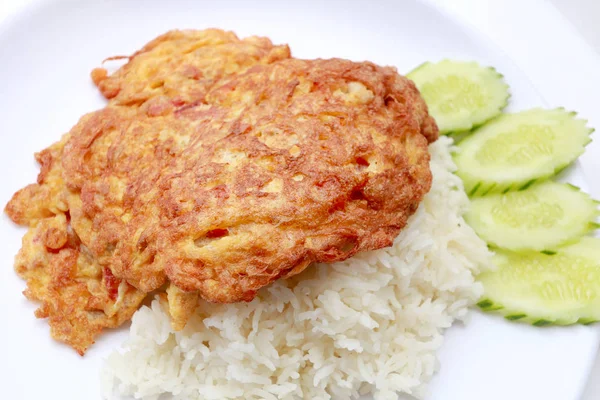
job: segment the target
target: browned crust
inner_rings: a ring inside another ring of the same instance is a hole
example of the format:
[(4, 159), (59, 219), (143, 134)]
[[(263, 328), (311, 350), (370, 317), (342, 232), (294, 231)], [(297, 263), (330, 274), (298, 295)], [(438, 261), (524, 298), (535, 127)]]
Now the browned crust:
[(241, 40), (233, 33), (215, 29), (202, 30), (176, 30), (168, 32), (151, 41), (130, 57), (114, 57), (109, 59), (127, 58), (129, 62), (110, 76), (104, 68), (99, 68), (92, 71), (92, 79), (104, 96), (114, 104), (123, 105), (139, 105), (154, 97), (166, 95), (179, 105), (202, 99), (211, 86), (228, 75), (243, 71), (256, 64), (269, 63), (291, 57), (288, 45), (274, 46), (269, 39), (261, 37), (252, 37)]
[(129, 320), (147, 295), (113, 276), (109, 269), (101, 267), (80, 249), (80, 243), (74, 233), (70, 232), (63, 213), (54, 217), (41, 219), (23, 238), (23, 246), (15, 260), (15, 270), (27, 283), (27, 289), (23, 292), (28, 299), (40, 302), (40, 306), (34, 314), (39, 318), (48, 318), (52, 337), (69, 345), (82, 355), (104, 328), (113, 328)]
[[(17, 272), (28, 281), (28, 297), (43, 301), (38, 316), (49, 317), (53, 335), (83, 352), (103, 327), (113, 327), (128, 319), (147, 293), (170, 283), (167, 298), (175, 327), (181, 330), (194, 308), (198, 296), (213, 302), (250, 301), (259, 289), (277, 279), (297, 274), (314, 262), (332, 262), (347, 259), (358, 252), (389, 246), (431, 186), (427, 143), (437, 138), (437, 128), (413, 83), (397, 74), (396, 69), (338, 59), (324, 60), (290, 60), (288, 46), (273, 46), (266, 38), (239, 39), (229, 32), (213, 31), (174, 31), (159, 37), (129, 58), (129, 63), (110, 76), (105, 70), (94, 70), (91, 77), (110, 102), (106, 108), (85, 116), (61, 141), (36, 155), (41, 167), (38, 183), (18, 191), (5, 209), (16, 223), (31, 226), (16, 263)], [(114, 297), (114, 283), (124, 283), (120, 301)]]

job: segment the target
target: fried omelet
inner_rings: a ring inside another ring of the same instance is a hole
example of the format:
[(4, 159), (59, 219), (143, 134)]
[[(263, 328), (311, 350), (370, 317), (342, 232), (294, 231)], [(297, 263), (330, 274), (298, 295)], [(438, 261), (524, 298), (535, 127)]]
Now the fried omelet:
[[(99, 257), (88, 247), (91, 234), (110, 235), (109, 227), (93, 227), (85, 209), (79, 206), (82, 202), (81, 192), (71, 191), (65, 182), (65, 144), (81, 140), (84, 133), (122, 130), (125, 126), (111, 126), (111, 114), (134, 120), (137, 115), (165, 112), (165, 108), (180, 107), (192, 101), (201, 100), (209, 89), (225, 76), (242, 71), (256, 64), (273, 62), (291, 56), (287, 46), (274, 46), (267, 38), (248, 38), (240, 41), (233, 33), (216, 30), (200, 31), (173, 31), (159, 37), (129, 58), (129, 62), (109, 78), (104, 68), (92, 71), (92, 78), (106, 97), (112, 99), (105, 109), (84, 116), (78, 124), (58, 142), (37, 154), (36, 159), (41, 167), (37, 182), (17, 191), (4, 210), (15, 223), (30, 227), (23, 239), (23, 245), (15, 260), (15, 268), (18, 274), (27, 281), (26, 297), (42, 303), (35, 316), (48, 319), (53, 337), (70, 345), (81, 354), (94, 342), (94, 337), (104, 328), (117, 326), (130, 319), (147, 294), (113, 275), (108, 261)], [(180, 88), (169, 102), (165, 96), (170, 84)], [(169, 83), (158, 88), (155, 83), (163, 76), (169, 77)], [(119, 81), (123, 77), (128, 83), (126, 90), (121, 91)], [(87, 158), (92, 157), (93, 149), (78, 168), (86, 170)], [(179, 300), (180, 296), (172, 295), (174, 304), (186, 304)], [(185, 87), (189, 88), (189, 97), (184, 95)], [(86, 136), (92, 143), (95, 138)], [(180, 83), (170, 83), (177, 78)]]
[(170, 32), (150, 42), (113, 75), (97, 69), (91, 75), (109, 102), (106, 108), (87, 115), (56, 144), (36, 155), (42, 167), (37, 183), (17, 192), (5, 210), (16, 223), (30, 226), (15, 264), (18, 273), (28, 282), (27, 297), (43, 302), (36, 315), (49, 318), (53, 336), (83, 353), (103, 327), (114, 327), (129, 319), (149, 292), (165, 291), (175, 329), (182, 329), (200, 298), (222, 303), (252, 300), (259, 289), (276, 280), (298, 274), (312, 263), (345, 260), (358, 252), (390, 246), (432, 184), (427, 144), (437, 138), (437, 128), (414, 84), (391, 68), (342, 60), (301, 60), (289, 58), (289, 50), (261, 38), (237, 39), (233, 34), (213, 30)]

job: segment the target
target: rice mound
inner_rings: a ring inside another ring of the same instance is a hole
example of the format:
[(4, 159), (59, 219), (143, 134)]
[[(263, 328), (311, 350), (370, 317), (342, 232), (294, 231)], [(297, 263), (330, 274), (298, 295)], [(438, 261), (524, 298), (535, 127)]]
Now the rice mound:
[(485, 244), (461, 218), (468, 204), (461, 180), (452, 173), (456, 168), (451, 158), (452, 140), (445, 136), (429, 146), (433, 176), (432, 188), (400, 234), (392, 247), (360, 254), (343, 262), (313, 266), (297, 277), (279, 281), (261, 290), (253, 302), (219, 305), (203, 302), (185, 328), (177, 333), (172, 330), (168, 315), (157, 298), (150, 307), (143, 307), (133, 317), (129, 338), (122, 349), (111, 354), (105, 363), (102, 374), (104, 397), (109, 398), (172, 399), (347, 399), (370, 393), (377, 399), (397, 399), (400, 392), (420, 397), (426, 394), (427, 384), (438, 367), (436, 352), (442, 344), (444, 330), (467, 316), (468, 309), (481, 295), (482, 287), (474, 281), (474, 275), (490, 264), (490, 255)]

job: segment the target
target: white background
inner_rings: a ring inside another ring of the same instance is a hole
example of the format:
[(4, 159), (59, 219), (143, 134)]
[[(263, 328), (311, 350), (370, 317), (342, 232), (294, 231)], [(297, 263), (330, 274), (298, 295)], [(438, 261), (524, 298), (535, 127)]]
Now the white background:
[[(600, 128), (600, 43), (600, 2), (596, 0), (552, 0), (556, 7), (542, 0), (507, 0), (503, 1), (487, 0), (430, 0), (474, 27), (499, 45), (527, 75), (551, 106), (560, 106), (579, 111), (582, 116), (590, 121), (590, 125)], [(595, 143), (591, 144), (581, 161), (591, 191), (596, 198), (600, 198), (600, 138)], [(591, 377), (585, 400), (600, 400), (600, 358)], [(0, 0), (0, 23), (10, 13), (26, 4), (29, 0)]]
[[(600, 1), (596, 0), (553, 0), (553, 3), (583, 37), (594, 50), (600, 55)], [(584, 400), (595, 400), (600, 399), (600, 354), (599, 352), (595, 367), (590, 377), (587, 390), (584, 396)], [(597, 177), (600, 172), (600, 151), (594, 153), (590, 153), (588, 160), (590, 160), (590, 171), (588, 174), (588, 180), (595, 191), (596, 198), (599, 198), (600, 188), (600, 181)], [(596, 144), (595, 149), (600, 148), (600, 139), (595, 139), (599, 142)], [(596, 106), (600, 104), (600, 100), (595, 102)], [(600, 106), (596, 114), (600, 115)], [(600, 131), (600, 126), (595, 127)], [(600, 76), (600, 72), (597, 72), (597, 76)]]

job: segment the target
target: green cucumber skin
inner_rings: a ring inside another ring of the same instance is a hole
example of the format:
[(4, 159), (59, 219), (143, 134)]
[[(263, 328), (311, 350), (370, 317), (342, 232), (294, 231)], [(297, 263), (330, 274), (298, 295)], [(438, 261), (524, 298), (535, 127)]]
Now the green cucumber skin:
[(524, 314), (512, 314), (510, 315), (506, 315), (504, 318), (510, 321), (514, 321), (528, 317)]
[(504, 93), (501, 101), (497, 105), (497, 109), (488, 115), (474, 121), (470, 119), (463, 121), (459, 129), (447, 129), (440, 125), (440, 134), (447, 135), (454, 137), (456, 143), (472, 133), (476, 129), (482, 126), (502, 113), (502, 112), (508, 105), (511, 94), (509, 91), (509, 87), (504, 80), (504, 75), (498, 72), (494, 67), (488, 66), (483, 66), (476, 62), (465, 62), (446, 59), (436, 62), (424, 62), (420, 64), (407, 73), (406, 77), (412, 80), (418, 88), (416, 75), (428, 67), (436, 68), (438, 64), (446, 63), (451, 64), (473, 64), (482, 71), (490, 72), (494, 77), (498, 81), (503, 83)]
[[(571, 165), (574, 162), (571, 162), (566, 164), (558, 166), (552, 173), (542, 175), (536, 179), (516, 181), (508, 185), (502, 185), (495, 182), (487, 182), (479, 181), (470, 185), (459, 171), (457, 171), (457, 175), (462, 179), (465, 186), (465, 191), (468, 193), (469, 197), (482, 197), (489, 194), (500, 193), (505, 193), (513, 191), (519, 191), (527, 189), (530, 186), (534, 184), (544, 182), (557, 175)], [(577, 154), (577, 159), (584, 153), (585, 149), (581, 149), (583, 150)]]
[[(503, 305), (494, 303), (490, 298), (485, 298), (476, 304), (482, 312), (498, 315), (511, 322), (526, 324), (538, 327), (551, 326), (568, 326), (577, 324), (584, 325), (592, 325), (600, 321), (592, 318), (567, 319), (553, 319), (545, 317), (541, 318), (528, 315), (519, 311), (506, 309)], [(486, 307), (483, 307), (479, 304), (483, 302), (490, 305)]]
[(596, 324), (600, 320), (589, 318), (582, 318), (570, 320), (558, 319), (553, 319), (534, 317), (525, 314), (514, 310), (507, 310), (504, 306), (497, 304), (486, 298), (479, 302), (490, 302), (492, 305), (488, 307), (482, 307), (477, 304), (480, 309), (481, 310), (486, 313), (498, 315), (511, 322), (527, 324), (537, 327), (552, 326), (569, 326), (578, 324), (581, 325), (589, 325)]
[[(495, 300), (485, 292), (476, 305), (484, 312), (501, 316), (508, 320), (540, 327), (549, 326), (590, 325), (600, 321), (600, 286), (589, 285), (587, 290), (592, 290), (598, 294), (579, 301), (579, 305), (574, 308), (563, 309), (561, 305), (556, 308), (549, 302), (546, 309), (530, 313), (520, 310), (519, 307), (530, 308), (533, 301), (534, 309), (540, 305), (536, 303), (542, 299), (535, 295), (531, 297), (522, 298), (522, 307), (514, 304), (515, 296), (510, 294), (510, 284), (507, 284), (507, 291), (500, 295), (513, 302), (513, 306), (508, 307), (500, 301)], [(574, 274), (585, 273), (584, 277), (595, 276), (589, 275), (593, 271), (597, 273), (596, 268), (600, 269), (600, 239), (587, 236), (573, 244), (561, 247), (557, 252), (541, 252), (550, 256), (561, 253), (565, 257), (575, 257), (571, 262), (582, 259), (592, 262), (578, 271), (569, 269), (569, 273)], [(548, 274), (544, 271), (537, 278), (534, 274), (531, 278), (541, 279), (546, 283), (558, 278), (553, 274), (566, 272), (558, 272), (549, 267)], [(518, 256), (518, 253), (508, 252), (514, 256)], [(496, 294), (501, 293), (496, 285)], [(498, 268), (503, 268), (501, 262)], [(561, 264), (570, 266), (572, 264)]]
[[(469, 209), (464, 216), (465, 220), (492, 249), (503, 249), (517, 253), (535, 251), (548, 255), (555, 254), (558, 247), (574, 243), (594, 230), (600, 225), (596, 222), (600, 216), (600, 211), (597, 201), (574, 185), (552, 182), (544, 182), (536, 185), (526, 184), (527, 188), (509, 195), (494, 194), (484, 197), (472, 198)], [(548, 225), (544, 225), (544, 216), (548, 216), (547, 211), (540, 213), (540, 205), (558, 208), (558, 216)], [(538, 215), (533, 220), (526, 220), (529, 215)], [(510, 201), (518, 201), (518, 208)], [(524, 208), (528, 210), (524, 216), (523, 212)], [(498, 217), (496, 212), (505, 217)]]
[[(461, 170), (459, 153), (455, 153), (454, 158), (460, 169), (455, 173), (463, 180), (466, 193), (471, 197), (479, 197), (494, 193), (505, 193), (511, 191), (517, 191), (525, 189), (533, 184), (543, 182), (557, 175), (567, 168), (584, 153), (586, 146), (592, 141), (591, 136), (595, 129), (587, 126), (584, 133), (588, 136), (581, 144), (581, 149), (573, 153), (570, 160), (556, 165), (553, 170), (543, 174), (539, 174), (534, 178), (518, 179), (505, 183), (496, 182), (492, 180), (488, 181), (478, 178), (473, 177), (465, 170)], [(572, 111), (568, 113), (563, 106), (546, 110), (536, 109), (527, 110), (527, 112), (540, 111), (551, 112), (561, 112), (576, 120), (577, 113)], [(488, 121), (490, 123), (498, 119), (503, 118), (505, 114), (502, 114)], [(476, 136), (480, 127), (472, 131), (469, 137)], [(587, 120), (583, 119), (579, 119), (582, 123), (587, 124)], [(461, 139), (465, 139), (464, 135)]]

